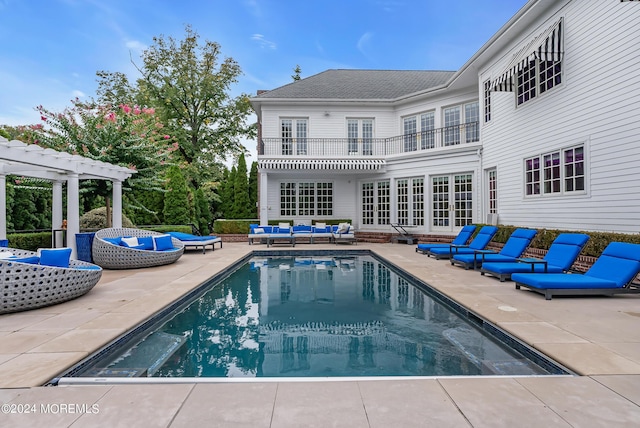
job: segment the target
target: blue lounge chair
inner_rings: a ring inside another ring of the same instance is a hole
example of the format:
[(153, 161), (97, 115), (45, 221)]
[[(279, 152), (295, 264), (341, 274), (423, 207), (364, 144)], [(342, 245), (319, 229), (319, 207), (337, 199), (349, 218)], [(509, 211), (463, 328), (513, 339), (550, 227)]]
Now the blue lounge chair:
[(516, 259), (517, 263), (509, 262), (487, 262), (483, 264), (480, 270), (482, 275), (488, 273), (500, 279), (501, 282), (511, 278), (511, 274), (532, 272), (543, 273), (561, 273), (569, 270), (582, 250), (584, 246), (589, 239), (589, 235), (574, 233), (563, 233), (556, 237), (545, 256), (541, 259), (533, 258), (528, 258)]
[(442, 259), (449, 259), (455, 255), (460, 254), (474, 254), (474, 251), (479, 250), (483, 250), (488, 244), (496, 233), (498, 229), (496, 226), (483, 226), (469, 245), (455, 245), (451, 244), (444, 248), (432, 248), (426, 255), (435, 257), (437, 260)]
[(210, 235), (208, 236), (202, 236), (179, 232), (168, 232), (168, 234), (177, 239), (181, 241), (185, 245), (185, 250), (193, 248), (197, 249), (201, 248), (204, 255), (206, 247), (210, 245), (213, 252), (215, 249), (215, 244), (218, 243), (222, 249), (222, 239), (219, 237)]
[(450, 260), (452, 265), (460, 265), (466, 269), (472, 268), (477, 269), (485, 262), (515, 262), (520, 257), (530, 244), (537, 233), (536, 230), (520, 228), (514, 231), (509, 238), (499, 253), (491, 250), (477, 250), (472, 254), (458, 254), (453, 256)]
[(471, 237), (475, 231), (476, 227), (475, 225), (465, 225), (460, 231), (454, 240), (450, 243), (424, 243), (418, 244), (415, 251), (425, 254), (432, 248), (448, 248), (450, 244), (457, 245), (465, 245)]
[(640, 244), (617, 242), (611, 242), (588, 271), (583, 274), (576, 274), (560, 273), (556, 274), (524, 273), (513, 274), (512, 279), (516, 284), (516, 289), (523, 287), (545, 295), (546, 300), (551, 300), (553, 295), (611, 295), (625, 293), (640, 293), (639, 284), (631, 284), (640, 271)]

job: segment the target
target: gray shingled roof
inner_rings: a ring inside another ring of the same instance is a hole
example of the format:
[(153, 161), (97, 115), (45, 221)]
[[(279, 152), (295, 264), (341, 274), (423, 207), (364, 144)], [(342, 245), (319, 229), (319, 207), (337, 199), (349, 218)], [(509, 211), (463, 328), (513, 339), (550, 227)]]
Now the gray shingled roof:
[(442, 85), (448, 81), (453, 75), (455, 71), (419, 71), (397, 70), (366, 70), (332, 69), (260, 94), (255, 98), (262, 99), (334, 99), (345, 100), (349, 99), (370, 100), (393, 100), (406, 95), (422, 91)]

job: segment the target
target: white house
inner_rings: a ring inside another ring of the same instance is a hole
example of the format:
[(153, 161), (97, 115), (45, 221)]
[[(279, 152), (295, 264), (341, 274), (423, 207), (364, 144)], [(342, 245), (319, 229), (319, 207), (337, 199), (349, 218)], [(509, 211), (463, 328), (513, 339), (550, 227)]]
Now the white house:
[(258, 116), (259, 213), (261, 223), (279, 219), (309, 224), (314, 219), (351, 219), (359, 231), (392, 231), (390, 223), (409, 225), (414, 233), (451, 233), (468, 223), (489, 222), (528, 227), (632, 233), (640, 232), (640, 139), (640, 43), (640, 2), (615, 0), (531, 0), (457, 71), (329, 70), (258, 95), (250, 100)]

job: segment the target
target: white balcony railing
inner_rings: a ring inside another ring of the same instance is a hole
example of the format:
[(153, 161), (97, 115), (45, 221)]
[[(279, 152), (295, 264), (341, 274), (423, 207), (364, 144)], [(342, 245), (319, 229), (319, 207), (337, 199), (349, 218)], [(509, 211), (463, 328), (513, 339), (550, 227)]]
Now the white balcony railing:
[(346, 157), (353, 156), (378, 157), (458, 145), (479, 141), (479, 126), (478, 122), (464, 124), (387, 138), (263, 138), (259, 143), (258, 155), (285, 157)]

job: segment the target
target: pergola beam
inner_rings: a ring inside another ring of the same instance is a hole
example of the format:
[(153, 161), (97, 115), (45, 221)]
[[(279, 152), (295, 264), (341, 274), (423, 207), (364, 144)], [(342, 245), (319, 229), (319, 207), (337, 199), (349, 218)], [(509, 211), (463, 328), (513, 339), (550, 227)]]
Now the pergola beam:
[(122, 182), (137, 172), (131, 169), (51, 149), (45, 149), (36, 145), (29, 145), (17, 140), (10, 141), (0, 136), (0, 239), (6, 239), (6, 178), (7, 174), (43, 179), (53, 181), (52, 229), (60, 229), (62, 221), (62, 182), (67, 181), (67, 245), (72, 248), (72, 256), (76, 258), (76, 249), (75, 236), (79, 231), (79, 181), (89, 179), (108, 180), (113, 182), (113, 222), (116, 227), (122, 226)]

